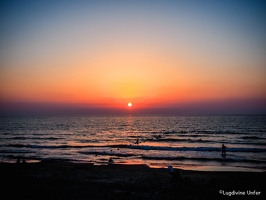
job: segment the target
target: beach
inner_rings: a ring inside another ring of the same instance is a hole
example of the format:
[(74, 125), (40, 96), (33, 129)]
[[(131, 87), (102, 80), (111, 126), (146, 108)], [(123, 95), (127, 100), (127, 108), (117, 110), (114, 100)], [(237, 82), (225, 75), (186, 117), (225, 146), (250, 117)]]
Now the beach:
[(2, 185), (2, 196), (6, 196), (9, 199), (53, 199), (95, 199), (99, 200), (112, 199), (211, 199), (231, 199), (235, 197), (243, 199), (263, 199), (265, 196), (264, 182), (266, 177), (264, 172), (237, 172), (199, 171), (174, 169), (180, 173), (181, 179), (174, 178), (169, 172), (167, 168), (150, 168), (145, 165), (124, 165), (118, 164), (100, 165), (96, 165), (85, 163), (74, 163), (62, 161), (44, 161), (46, 162), (17, 164), (13, 163), (0, 163), (0, 173)]

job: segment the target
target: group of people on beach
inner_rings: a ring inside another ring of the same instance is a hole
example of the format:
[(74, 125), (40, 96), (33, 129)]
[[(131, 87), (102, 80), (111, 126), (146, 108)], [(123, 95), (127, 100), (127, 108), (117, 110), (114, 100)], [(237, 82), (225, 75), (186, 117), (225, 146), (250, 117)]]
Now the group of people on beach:
[(20, 158), (18, 158), (16, 162), (16, 164), (25, 164), (26, 163), (25, 159), (22, 160), (22, 162)]

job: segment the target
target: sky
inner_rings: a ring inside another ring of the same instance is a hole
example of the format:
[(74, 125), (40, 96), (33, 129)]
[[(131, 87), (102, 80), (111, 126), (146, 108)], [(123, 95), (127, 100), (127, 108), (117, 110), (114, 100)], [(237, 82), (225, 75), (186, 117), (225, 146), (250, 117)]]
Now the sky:
[[(188, 0), (172, 1), (144, 1), (115, 0), (111, 1), (59, 0), (8, 0), (0, 0), (0, 111), (7, 113), (55, 111), (87, 112), (141, 112), (160, 113), (259, 114), (266, 114), (266, 2), (257, 0), (252, 1), (240, 0), (211, 1), (207, 0), (197, 1)], [(133, 103), (132, 107), (128, 108), (128, 102)]]

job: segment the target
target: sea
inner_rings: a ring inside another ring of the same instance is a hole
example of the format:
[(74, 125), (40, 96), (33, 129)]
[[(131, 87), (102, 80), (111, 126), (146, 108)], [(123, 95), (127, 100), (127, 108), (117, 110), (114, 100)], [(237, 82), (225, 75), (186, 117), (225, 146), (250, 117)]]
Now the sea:
[[(96, 115), (94, 116), (70, 116), (48, 117), (4, 117), (0, 118), (0, 162), (6, 162), (15, 163), (18, 158), (27, 162), (37, 162), (55, 160), (72, 162), (77, 163), (92, 163), (96, 165), (125, 164), (144, 164), (156, 168), (166, 168), (170, 166), (181, 169), (213, 171), (266, 171), (266, 115), (254, 116), (177, 116), (164, 116), (102, 115)], [(226, 155), (222, 155), (222, 144), (226, 145)]]

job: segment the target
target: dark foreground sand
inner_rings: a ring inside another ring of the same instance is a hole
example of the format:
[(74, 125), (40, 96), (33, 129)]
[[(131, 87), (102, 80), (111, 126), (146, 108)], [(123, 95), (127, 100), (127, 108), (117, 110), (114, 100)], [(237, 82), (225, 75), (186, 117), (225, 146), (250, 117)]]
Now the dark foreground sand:
[(143, 165), (118, 165), (96, 166), (89, 164), (80, 164), (55, 161), (51, 162), (16, 164), (0, 163), (1, 194), (2, 199), (26, 199), (30, 200), (49, 199), (62, 199), (66, 200), (91, 199), (99, 200), (112, 199), (123, 199), (127, 200), (136, 199), (146, 199), (144, 200), (157, 199), (163, 200), (172, 199), (254, 199), (261, 199), (265, 198), (265, 173), (259, 172), (210, 172), (188, 171), (180, 171), (183, 181), (176, 180), (168, 173), (168, 169), (152, 169)]

